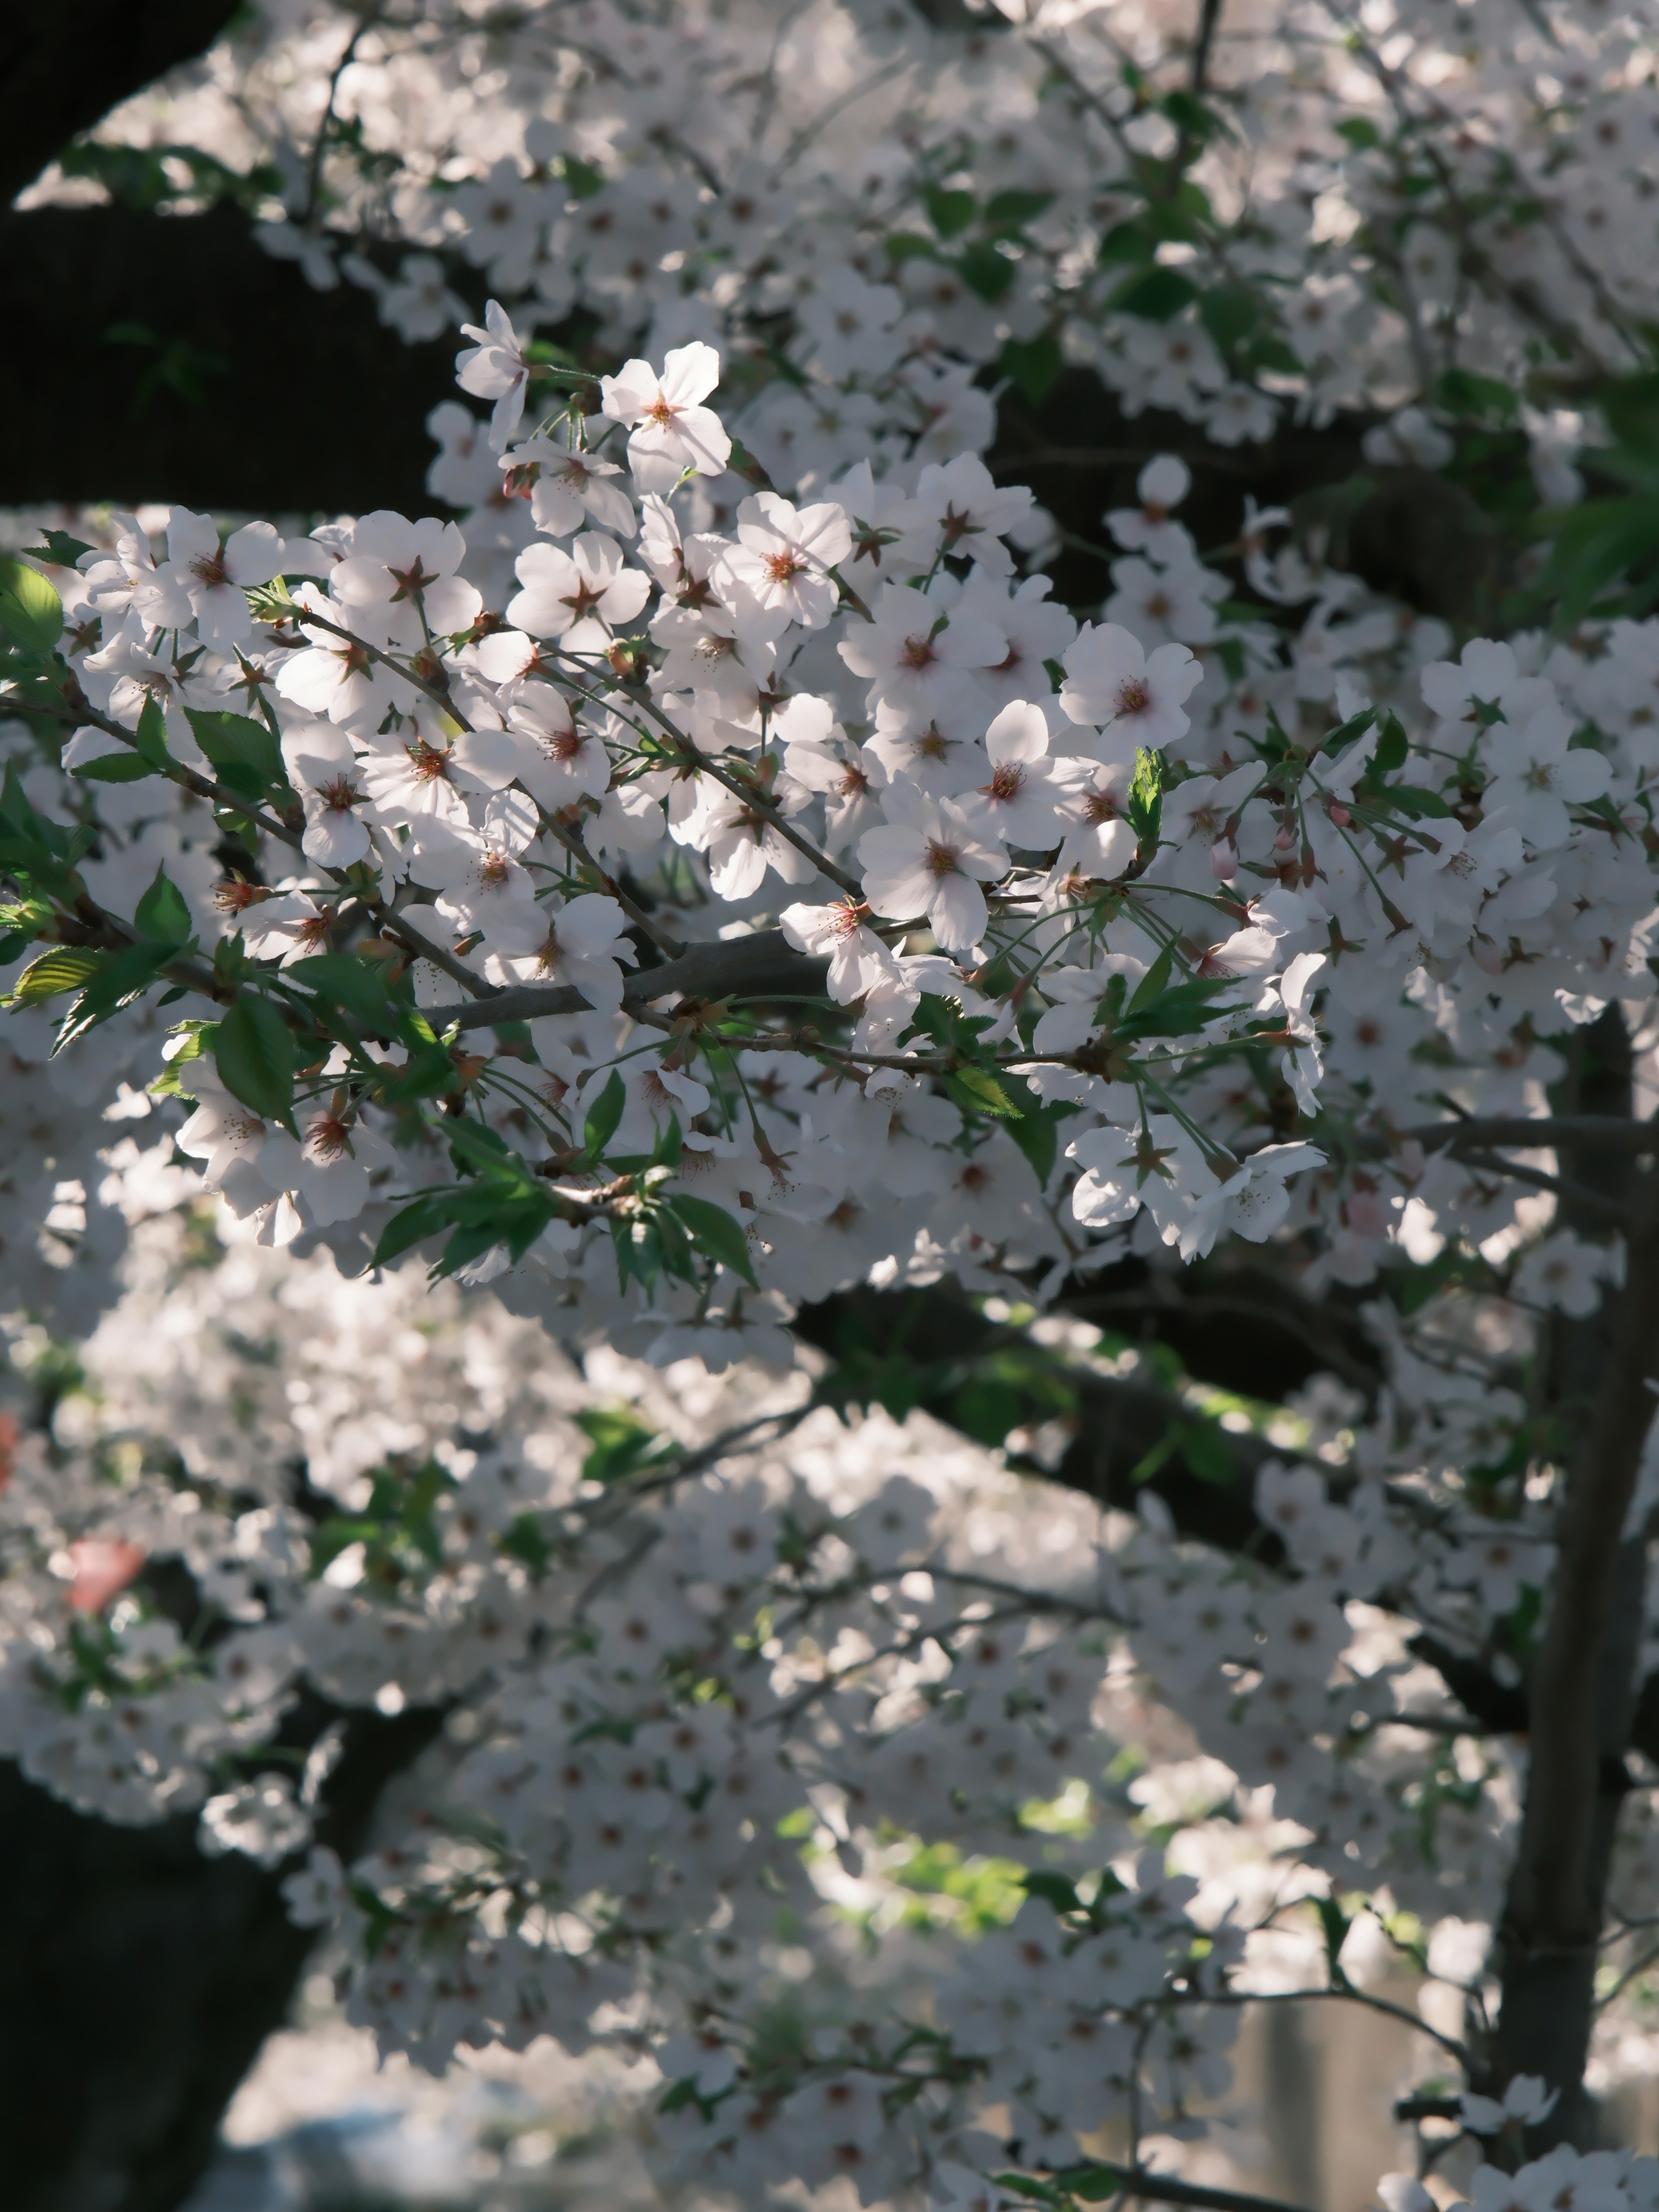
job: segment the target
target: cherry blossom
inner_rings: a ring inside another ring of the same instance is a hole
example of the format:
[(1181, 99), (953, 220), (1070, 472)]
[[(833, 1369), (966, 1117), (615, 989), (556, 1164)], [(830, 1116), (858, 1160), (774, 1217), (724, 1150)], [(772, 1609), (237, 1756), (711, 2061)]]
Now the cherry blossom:
[(671, 491), (686, 471), (716, 477), (723, 471), (730, 453), (730, 441), (715, 413), (701, 404), (720, 381), (720, 357), (714, 347), (699, 342), (668, 351), (660, 376), (642, 359), (629, 360), (617, 374), (601, 380), (602, 405), (606, 415), (629, 430), (629, 455), (635, 482), (643, 492)]

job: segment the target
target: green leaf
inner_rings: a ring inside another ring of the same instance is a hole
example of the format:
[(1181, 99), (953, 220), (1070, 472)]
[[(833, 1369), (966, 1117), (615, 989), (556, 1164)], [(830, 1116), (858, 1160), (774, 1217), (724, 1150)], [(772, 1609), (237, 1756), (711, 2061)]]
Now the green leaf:
[(1225, 1432), (1212, 1421), (1199, 1421), (1183, 1433), (1181, 1441), (1182, 1455), (1191, 1472), (1203, 1482), (1218, 1487), (1231, 1486), (1237, 1478), (1237, 1466)]
[(1144, 747), (1137, 749), (1135, 770), (1125, 805), (1126, 816), (1136, 834), (1139, 847), (1144, 851), (1156, 848), (1161, 832), (1161, 807), (1165, 771), (1162, 756)]
[(85, 947), (58, 946), (33, 961), (15, 984), (9, 1003), (15, 1005), (31, 1005), (65, 992), (82, 989), (103, 964), (105, 956)]
[(1378, 742), (1370, 758), (1373, 773), (1385, 775), (1395, 771), (1404, 765), (1408, 754), (1408, 741), (1405, 728), (1396, 715), (1390, 712), (1385, 715), (1381, 725)]
[(1390, 807), (1413, 818), (1446, 818), (1454, 815), (1455, 808), (1441, 793), (1420, 787), (1393, 786), (1383, 795)]
[(448, 1217), (439, 1201), (425, 1198), (404, 1207), (390, 1219), (377, 1243), (371, 1264), (378, 1267), (448, 1225)]
[(989, 304), (1000, 300), (1012, 286), (1016, 275), (1016, 263), (989, 240), (978, 240), (969, 246), (956, 264), (963, 279), (976, 295)]
[(184, 945), (193, 933), (191, 915), (183, 896), (166, 874), (164, 867), (158, 867), (155, 878), (139, 901), (135, 910), (135, 924), (143, 939), (176, 947)]
[(1080, 1912), (1084, 1909), (1074, 1884), (1071, 1878), (1060, 1872), (1049, 1869), (1030, 1869), (1023, 1875), (1021, 1885), (1028, 1893), (1046, 1902), (1058, 1913)]
[(1124, 2191), (1127, 2176), (1121, 2169), (1105, 2165), (1091, 2165), (1065, 2171), (1058, 2179), (1066, 2191), (1076, 2198), (1091, 2203), (1103, 2202), (1121, 2195)]
[(1169, 988), (1173, 968), (1173, 947), (1166, 945), (1143, 977), (1128, 1001), (1127, 1012), (1132, 1015), (1158, 998)]
[(1356, 149), (1364, 150), (1376, 149), (1382, 144), (1382, 137), (1376, 125), (1368, 118), (1356, 116), (1345, 118), (1335, 125), (1335, 131)]
[(890, 262), (897, 264), (917, 258), (939, 258), (936, 243), (933, 239), (917, 233), (894, 233), (886, 237), (883, 242), (884, 250)]
[(573, 1416), (576, 1424), (590, 1439), (592, 1448), (584, 1459), (581, 1473), (584, 1480), (607, 1484), (623, 1479), (668, 1449), (667, 1442), (627, 1407), (589, 1408)]
[(268, 786), (286, 784), (286, 772), (278, 739), (266, 725), (252, 718), (228, 712), (212, 712), (185, 708), (186, 718), (201, 749), (215, 769), (228, 781), (228, 771), (240, 769), (252, 775), (251, 795), (258, 796)]
[(1324, 1938), (1329, 1977), (1333, 1985), (1340, 1985), (1346, 1978), (1339, 1964), (1339, 1957), (1352, 1923), (1334, 1898), (1328, 1897), (1315, 1900)]
[(1037, 1108), (1033, 1098), (1032, 1109), (1008, 1124), (1008, 1133), (1029, 1162), (1042, 1185), (1046, 1187), (1058, 1157), (1058, 1123), (1073, 1110), (1068, 1103)]
[(54, 1055), (124, 1006), (142, 996), (152, 986), (162, 967), (178, 953), (178, 946), (161, 942), (146, 942), (129, 945), (105, 958), (65, 1017), (52, 1048)]
[(923, 198), (933, 226), (940, 237), (948, 239), (959, 234), (972, 222), (978, 210), (973, 192), (963, 190), (949, 191), (930, 186), (924, 192)]
[(572, 196), (579, 200), (592, 198), (602, 189), (605, 181), (604, 172), (570, 153), (559, 157), (557, 166)]
[(996, 235), (1011, 235), (1040, 216), (1053, 204), (1055, 195), (1049, 191), (1010, 188), (994, 194), (984, 206), (984, 226)]
[(497, 1549), (503, 1554), (516, 1559), (530, 1571), (532, 1579), (538, 1582), (544, 1577), (552, 1556), (552, 1546), (538, 1516), (528, 1510), (515, 1516), (506, 1530), (496, 1538)]
[(669, 1200), (670, 1208), (684, 1225), (697, 1249), (758, 1289), (744, 1231), (733, 1216), (711, 1200), (680, 1194)]
[(330, 953), (310, 956), (290, 963), (283, 972), (285, 980), (299, 984), (325, 1002), (342, 1007), (366, 1027), (386, 1024), (389, 1003), (382, 963), (365, 961), (349, 954)]
[(993, 1376), (973, 1376), (951, 1401), (951, 1425), (993, 1449), (1001, 1446), (1011, 1430), (1018, 1424), (1024, 1406), (1020, 1393), (1010, 1382)]
[(52, 528), (43, 532), (43, 543), (40, 545), (24, 549), (24, 558), (43, 561), (53, 565), (73, 567), (82, 555), (94, 550), (90, 545), (60, 529)]
[(947, 1093), (964, 1111), (1018, 1120), (1021, 1109), (1014, 1103), (994, 1075), (981, 1067), (970, 1066), (945, 1074), (941, 1079)]
[(0, 624), (25, 651), (42, 655), (51, 653), (58, 645), (64, 626), (64, 611), (59, 594), (51, 582), (27, 562), (12, 556), (0, 556)]
[(583, 1134), (583, 1149), (591, 1160), (600, 1158), (621, 1121), (626, 1104), (626, 1091), (620, 1074), (613, 1068), (605, 1085), (586, 1115)]
[(1505, 383), (1455, 366), (1443, 372), (1433, 390), (1435, 404), (1455, 419), (1507, 425), (1515, 420), (1520, 402), (1519, 394)]
[(1024, 398), (1034, 407), (1040, 405), (1057, 381), (1066, 365), (1057, 337), (1046, 330), (1030, 340), (1011, 338), (1006, 342), (997, 364), (999, 372), (1011, 379)]
[(1228, 977), (1214, 979), (1189, 979), (1159, 994), (1136, 1013), (1126, 1016), (1116, 1027), (1115, 1036), (1125, 1042), (1149, 1036), (1173, 1037), (1200, 1029), (1217, 1012), (1211, 1002), (1218, 994), (1237, 987), (1237, 978)]
[(153, 770), (163, 773), (177, 766), (167, 749), (165, 716), (153, 696), (146, 699), (134, 736), (137, 752)]
[(1114, 226), (1103, 234), (1097, 256), (1103, 267), (1122, 264), (1145, 268), (1152, 263), (1158, 240), (1158, 233), (1144, 213)]
[(215, 1043), (215, 1057), (220, 1078), (228, 1091), (263, 1117), (285, 1120), (292, 1113), (295, 1052), (293, 1035), (268, 1000), (246, 992), (238, 997), (221, 1019)]
[(1107, 304), (1115, 310), (1151, 320), (1164, 321), (1170, 319), (1199, 297), (1197, 286), (1176, 269), (1159, 264), (1133, 275), (1112, 294)]
[(451, 1154), (459, 1167), (477, 1175), (499, 1176), (516, 1167), (520, 1182), (525, 1182), (530, 1172), (497, 1131), (483, 1123), (462, 1118), (449, 1133)]
[(145, 779), (158, 772), (153, 765), (136, 751), (124, 748), (80, 764), (70, 772), (78, 779), (101, 783), (123, 784)]
[(1218, 114), (1191, 91), (1177, 88), (1166, 94), (1160, 103), (1164, 112), (1185, 137), (1201, 143), (1224, 132), (1227, 127)]

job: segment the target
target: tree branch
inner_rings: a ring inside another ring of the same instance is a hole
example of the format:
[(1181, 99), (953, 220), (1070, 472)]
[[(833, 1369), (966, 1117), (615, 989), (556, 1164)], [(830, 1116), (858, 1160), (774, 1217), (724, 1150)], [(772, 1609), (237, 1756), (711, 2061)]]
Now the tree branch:
[[(1571, 1115), (1534, 1118), (1508, 1116), (1453, 1119), (1409, 1127), (1395, 1133), (1392, 1144), (1416, 1141), (1426, 1151), (1480, 1149), (1589, 1149), (1636, 1155), (1659, 1153), (1659, 1125), (1609, 1115)], [(1389, 1140), (1377, 1139), (1385, 1149)]]
[[(780, 930), (694, 946), (679, 958), (628, 975), (623, 986), (623, 1007), (634, 1011), (666, 995), (717, 1000), (732, 997), (825, 996), (828, 961), (795, 952)], [(574, 987), (526, 985), (504, 988), (488, 1000), (422, 1010), (436, 1032), (453, 1024), (463, 1030), (587, 1011), (592, 1002)]]
[(1201, 2185), (1138, 2166), (1114, 2167), (1110, 2169), (1122, 2178), (1122, 2196), (1200, 2209), (1199, 2212), (1301, 2212), (1299, 2209), (1280, 2200)]
[(0, 202), (8, 203), (38, 176), (73, 137), (95, 125), (117, 105), (179, 64), (197, 57), (216, 39), (237, 12), (237, 0), (83, 0), (77, 7), (16, 7), (0, 13)]

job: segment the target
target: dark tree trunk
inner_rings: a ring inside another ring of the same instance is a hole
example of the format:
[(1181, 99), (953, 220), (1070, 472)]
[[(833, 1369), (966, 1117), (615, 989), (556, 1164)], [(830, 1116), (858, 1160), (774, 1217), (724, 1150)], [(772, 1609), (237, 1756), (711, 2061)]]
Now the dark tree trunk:
[(15, 4), (0, 11), (0, 206), (33, 181), (76, 134), (91, 127), (123, 100), (173, 67), (198, 55), (219, 35), (237, 12), (238, 0), (78, 0), (76, 6)]
[[(1638, 1715), (1636, 1678), (1646, 1577), (1646, 1540), (1621, 1534), (1655, 1401), (1645, 1378), (1659, 1372), (1659, 1224), (1652, 1179), (1638, 1179), (1632, 1162), (1610, 1152), (1587, 1152), (1563, 1162), (1570, 1179), (1630, 1208), (1626, 1285), (1586, 1320), (1558, 1319), (1545, 1347), (1546, 1396), (1566, 1437), (1581, 1437), (1558, 1521), (1559, 1560), (1527, 1688), (1530, 1760), (1523, 1823), (1498, 1937), (1501, 2005), (1490, 2049), (1481, 2055), (1482, 2087), (1498, 2095), (1516, 2075), (1536, 2075), (1561, 2094), (1553, 2113), (1527, 2137), (1531, 2153), (1563, 2141), (1587, 2147), (1595, 2140), (1595, 2110), (1583, 2087), (1607, 1879)], [(1633, 1107), (1630, 1042), (1616, 1006), (1575, 1040), (1575, 1068), (1565, 1110), (1628, 1116)], [(1569, 1198), (1560, 1209), (1563, 1225), (1593, 1231)]]
[[(239, 1855), (206, 1859), (196, 1846), (194, 1815), (137, 1830), (80, 1816), (0, 1763), (0, 2202), (8, 2212), (173, 2212), (211, 2159), (222, 2113), (266, 2037), (283, 2022), (313, 1936), (289, 1921), (279, 1891), (285, 1870), (265, 1872)], [(353, 1717), (318, 1834), (348, 1859), (362, 1849), (380, 1790), (434, 1736), (438, 1717), (423, 1711), (389, 1719)]]
[[(355, 286), (316, 293), (294, 264), (276, 261), (257, 245), (241, 213), (224, 204), (198, 216), (161, 216), (115, 207), (46, 210), (0, 216), (0, 321), (11, 335), (0, 356), (0, 503), (176, 501), (196, 508), (327, 517), (386, 505), (412, 514), (431, 510), (424, 477), (434, 449), (424, 421), (437, 401), (453, 396), (456, 339), (411, 347), (379, 323), (373, 298)], [(141, 327), (156, 343), (116, 343), (108, 334), (124, 325)], [(175, 381), (153, 376), (170, 362)]]
[[(253, 241), (242, 213), (225, 204), (199, 216), (168, 216), (112, 206), (0, 214), (0, 322), (15, 336), (0, 355), (0, 503), (176, 501), (204, 510), (326, 517), (386, 506), (413, 515), (433, 510), (424, 478), (434, 449), (425, 424), (433, 406), (454, 394), (455, 337), (411, 346), (379, 322), (373, 298), (350, 284), (319, 294), (292, 263), (275, 261)], [(1179, 416), (1152, 411), (1129, 422), (1091, 373), (1070, 371), (1037, 407), (1006, 394), (993, 464), (1003, 480), (1030, 482), (1073, 538), (1097, 543), (1107, 508), (1133, 504), (1138, 471), (1158, 452), (1184, 453), (1195, 479), (1181, 517), (1206, 550), (1237, 538), (1247, 491), (1263, 502), (1291, 502), (1335, 562), (1417, 606), (1474, 623), (1505, 576), (1499, 541), (1469, 493), (1427, 471), (1364, 468), (1357, 416), (1315, 430), (1288, 424), (1267, 444), (1228, 451), (1210, 447)], [(1097, 605), (1111, 586), (1105, 559), (1073, 545), (1054, 562), (1056, 595), (1079, 606)], [(478, 272), (456, 265), (451, 282), (482, 313)]]

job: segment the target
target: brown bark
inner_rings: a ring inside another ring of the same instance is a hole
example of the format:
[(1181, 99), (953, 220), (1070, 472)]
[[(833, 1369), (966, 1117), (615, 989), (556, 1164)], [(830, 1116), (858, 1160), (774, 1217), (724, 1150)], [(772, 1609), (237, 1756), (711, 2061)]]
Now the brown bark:
[[(213, 2156), (221, 2114), (267, 2035), (283, 2024), (314, 1937), (289, 1921), (279, 1891), (286, 1869), (262, 1870), (243, 1856), (203, 1857), (190, 1814), (146, 1828), (124, 1828), (78, 1814), (0, 1763), (0, 2197), (9, 2212), (173, 2212)], [(432, 1739), (439, 1717), (422, 1711), (392, 1719), (354, 1715), (318, 1835), (348, 1859), (362, 1849), (383, 1786)], [(287, 1735), (314, 1736), (329, 1717), (319, 1700), (308, 1698)]]

